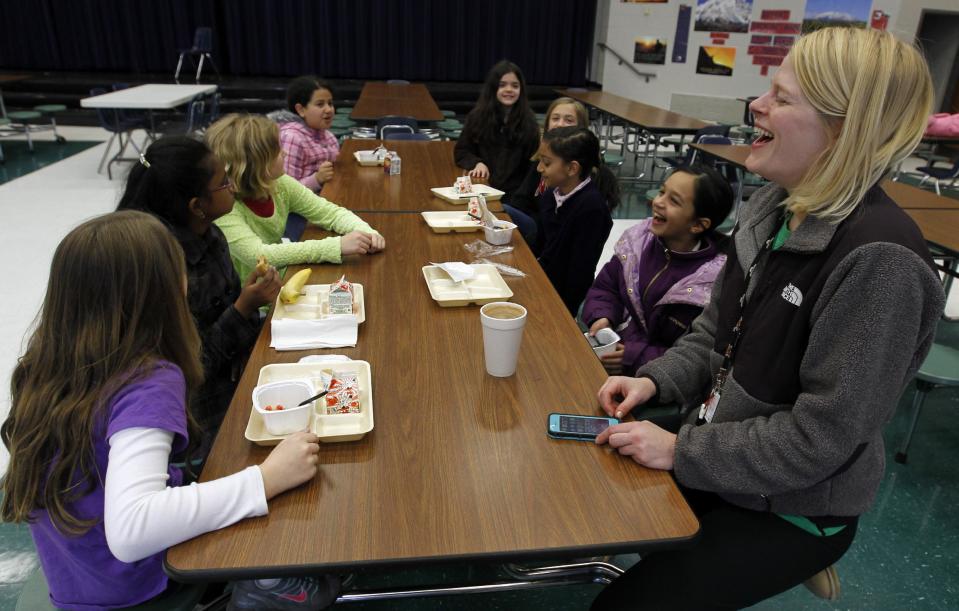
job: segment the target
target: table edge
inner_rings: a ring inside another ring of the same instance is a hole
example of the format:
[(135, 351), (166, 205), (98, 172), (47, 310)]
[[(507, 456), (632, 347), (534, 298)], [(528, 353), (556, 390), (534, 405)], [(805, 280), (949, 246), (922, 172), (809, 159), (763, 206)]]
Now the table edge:
[(685, 536), (662, 539), (623, 542), (607, 545), (593, 545), (517, 551), (464, 554), (445, 556), (424, 556), (420, 557), (322, 564), (311, 564), (223, 569), (181, 570), (171, 565), (169, 559), (169, 549), (164, 552), (163, 569), (168, 576), (176, 581), (188, 583), (222, 581), (271, 577), (306, 576), (322, 573), (343, 572), (372, 569), (408, 569), (422, 566), (475, 563), (480, 564), (501, 564), (509, 562), (571, 558), (632, 553), (642, 553), (691, 547), (701, 535), (701, 524), (695, 514), (696, 530)]

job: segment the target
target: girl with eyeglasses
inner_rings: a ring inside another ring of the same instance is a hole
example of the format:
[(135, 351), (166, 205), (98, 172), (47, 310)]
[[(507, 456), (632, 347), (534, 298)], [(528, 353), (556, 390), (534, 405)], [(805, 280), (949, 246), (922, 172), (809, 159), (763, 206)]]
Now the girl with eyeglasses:
[(191, 407), (204, 432), (201, 454), (205, 454), (215, 436), (235, 389), (241, 363), (254, 344), (261, 325), (258, 308), (276, 300), (282, 280), (274, 267), (268, 266), (266, 271), (253, 270), (242, 283), (232, 263), (226, 238), (213, 221), (229, 213), (234, 205), (233, 185), (223, 164), (204, 143), (184, 136), (171, 136), (155, 141), (130, 171), (125, 191), (117, 208), (145, 211), (162, 220), (184, 250), (186, 261), (189, 306), (202, 340), (202, 360), (205, 381), (192, 396)]

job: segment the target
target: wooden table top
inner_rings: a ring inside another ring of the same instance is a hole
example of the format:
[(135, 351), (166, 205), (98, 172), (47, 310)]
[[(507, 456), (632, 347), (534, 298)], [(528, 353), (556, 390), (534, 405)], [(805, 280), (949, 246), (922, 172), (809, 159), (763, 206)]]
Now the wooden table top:
[(425, 85), (421, 83), (413, 83), (405, 85), (395, 85), (382, 82), (366, 82), (351, 114), (350, 119), (365, 121), (375, 121), (384, 116), (394, 115), (415, 117), (417, 121), (432, 122), (442, 121), (444, 117)]
[[(547, 415), (556, 411), (600, 415), (595, 393), (607, 376), (524, 242), (514, 237), (515, 252), (496, 258), (529, 274), (526, 278), (506, 278), (516, 301), (530, 310), (515, 376), (495, 379), (485, 372), (478, 307), (440, 308), (430, 297), (420, 269), (430, 261), (465, 260), (463, 245), (480, 234), (432, 234), (418, 214), (378, 213), (366, 218), (392, 240), (381, 255), (345, 257), (342, 265), (316, 265), (310, 283), (332, 282), (345, 272), (348, 280), (363, 284), (366, 313), (355, 348), (309, 351), (342, 354), (371, 363), (375, 428), (358, 442), (320, 444), (320, 472), (313, 481), (271, 500), (269, 516), (250, 519), (173, 547), (166, 555), (166, 571), (179, 580), (228, 579), (466, 560), (488, 562), (555, 557), (577, 557), (681, 545), (696, 536), (699, 525), (668, 472), (645, 469), (605, 447), (582, 442), (553, 440), (546, 435)], [(309, 352), (277, 352), (269, 348), (270, 330), (268, 322), (256, 343), (200, 480), (222, 477), (264, 460), (269, 451), (243, 438), (251, 407), (251, 393), (262, 365), (296, 361)]]
[[(885, 179), (882, 184), (883, 189), (902, 209), (922, 209), (959, 210), (959, 200), (937, 195), (933, 192), (900, 182)], [(693, 148), (733, 164), (746, 170), (745, 161), (749, 154), (751, 148), (746, 145), (690, 144)]]
[(920, 229), (926, 241), (941, 247), (954, 253), (959, 253), (959, 210), (931, 209), (906, 209), (906, 213), (914, 220)]
[(959, 200), (938, 195), (930, 191), (897, 181), (885, 180), (882, 184), (883, 190), (901, 207), (908, 210), (913, 209), (959, 210)]
[(690, 143), (691, 147), (698, 150), (733, 164), (742, 169), (746, 170), (745, 161), (750, 152), (750, 146), (746, 145), (703, 144), (694, 143)]
[(707, 126), (705, 122), (654, 106), (649, 105), (606, 92), (598, 91), (586, 91), (556, 90), (562, 95), (570, 97), (639, 126), (651, 132), (678, 134), (691, 134)]
[[(337, 204), (359, 213), (374, 211), (381, 212), (453, 211), (466, 209), (466, 201), (461, 205), (452, 204), (435, 196), (429, 189), (436, 187), (450, 187), (464, 171), (455, 165), (453, 157), (454, 141), (386, 141), (387, 148), (397, 152), (401, 159), (401, 175), (387, 176), (380, 166), (367, 167), (359, 165), (353, 155), (355, 151), (375, 149), (383, 141), (356, 139), (347, 139), (342, 144), (340, 154), (335, 163), (334, 178), (323, 186), (322, 196)], [(490, 211), (497, 212), (504, 210), (499, 201), (489, 201)]]

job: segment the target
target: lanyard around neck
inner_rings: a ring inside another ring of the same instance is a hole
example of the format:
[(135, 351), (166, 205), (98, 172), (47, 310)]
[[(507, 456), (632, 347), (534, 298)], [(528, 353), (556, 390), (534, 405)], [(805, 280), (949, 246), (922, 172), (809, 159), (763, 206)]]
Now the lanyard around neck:
[(699, 414), (696, 421), (697, 426), (711, 420), (729, 372), (733, 364), (739, 342), (743, 333), (744, 325), (744, 313), (749, 301), (749, 289), (751, 282), (760, 263), (771, 251), (776, 237), (787, 217), (783, 216), (779, 222), (775, 224), (772, 231), (746, 271), (744, 278), (744, 286), (742, 294), (738, 300), (739, 308), (735, 317), (736, 322), (732, 329), (732, 336), (723, 353), (723, 361), (715, 377), (713, 386), (707, 398), (700, 407)]

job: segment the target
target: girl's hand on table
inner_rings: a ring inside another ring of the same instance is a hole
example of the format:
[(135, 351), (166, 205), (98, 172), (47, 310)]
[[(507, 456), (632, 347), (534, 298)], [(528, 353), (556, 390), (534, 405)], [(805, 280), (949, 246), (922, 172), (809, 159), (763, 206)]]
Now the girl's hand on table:
[(386, 243), (385, 238), (378, 233), (374, 233), (370, 234), (371, 240), (371, 247), (369, 251), (370, 253), (374, 253), (379, 252), (385, 249)]
[(319, 459), (319, 438), (314, 434), (307, 432), (299, 432), (291, 435), (279, 443), (259, 466), (261, 471), (266, 498), (269, 499), (281, 493), (298, 486), (312, 479), (317, 474)]
[(371, 234), (359, 231), (353, 231), (346, 234), (341, 237), (341, 255), (366, 254), (371, 250), (373, 243)]
[(471, 178), (484, 179), (489, 179), (489, 168), (482, 162), (478, 162), (473, 169), (469, 171), (469, 175)]

